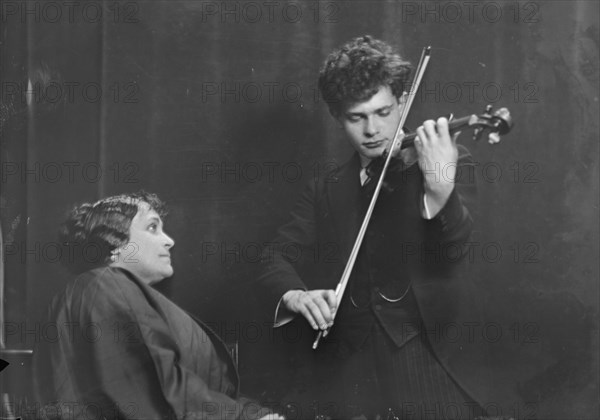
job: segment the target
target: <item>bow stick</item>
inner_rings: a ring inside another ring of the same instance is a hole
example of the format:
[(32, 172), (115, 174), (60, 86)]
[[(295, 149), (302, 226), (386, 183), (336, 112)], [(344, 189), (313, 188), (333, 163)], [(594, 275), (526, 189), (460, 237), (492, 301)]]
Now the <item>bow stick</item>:
[[(401, 141), (403, 136), (400, 136), (407, 116), (430, 58), (431, 47), (429, 46), (423, 49), (421, 57), (418, 64), (414, 80), (411, 86), (405, 105), (402, 110), (401, 116), (392, 142), (374, 192), (356, 239), (349, 258), (342, 275), (341, 279), (336, 288), (335, 293), (338, 303), (340, 302), (346, 288), (366, 231), (368, 227), (376, 202), (382, 186), (385, 175), (395, 148)], [(316, 350), (321, 339), (327, 336), (331, 327), (324, 330), (320, 330), (312, 346)], [(334, 320), (337, 311), (332, 314)]]

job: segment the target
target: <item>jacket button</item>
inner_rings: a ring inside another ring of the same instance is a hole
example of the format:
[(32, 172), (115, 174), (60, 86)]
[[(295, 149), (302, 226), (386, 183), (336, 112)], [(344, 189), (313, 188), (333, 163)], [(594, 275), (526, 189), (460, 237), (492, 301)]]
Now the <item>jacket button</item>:
[(380, 311), (382, 309), (382, 305), (377, 304), (376, 306), (375, 304), (375, 310)]

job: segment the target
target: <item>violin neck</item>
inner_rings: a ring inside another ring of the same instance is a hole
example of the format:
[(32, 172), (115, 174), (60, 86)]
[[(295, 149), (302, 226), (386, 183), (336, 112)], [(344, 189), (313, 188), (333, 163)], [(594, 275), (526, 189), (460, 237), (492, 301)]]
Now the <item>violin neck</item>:
[[(470, 121), (474, 117), (471, 115), (460, 118), (451, 120), (448, 125), (449, 127), (449, 131), (451, 135), (459, 131), (465, 127), (470, 125)], [(406, 149), (404, 148), (410, 147), (414, 144), (414, 140), (417, 136), (417, 132), (413, 132), (406, 135), (402, 140), (401, 149)]]

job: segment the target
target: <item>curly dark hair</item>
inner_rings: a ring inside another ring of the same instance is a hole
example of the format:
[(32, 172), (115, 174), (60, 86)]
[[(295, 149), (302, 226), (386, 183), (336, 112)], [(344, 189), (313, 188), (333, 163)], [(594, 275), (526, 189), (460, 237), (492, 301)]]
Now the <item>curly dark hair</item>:
[(337, 118), (349, 105), (367, 100), (373, 96), (383, 86), (390, 86), (395, 97), (400, 97), (407, 87), (408, 81), (412, 68), (409, 62), (402, 59), (400, 55), (394, 52), (391, 46), (384, 42), (367, 35), (353, 39), (329, 55), (320, 71), (318, 84), (321, 95), (328, 105), (330, 113)]
[(157, 212), (162, 219), (167, 213), (166, 206), (156, 195), (143, 191), (113, 196), (102, 199), (94, 203), (84, 203), (74, 208), (60, 228), (59, 233), (60, 241), (64, 249), (62, 262), (70, 268), (73, 272), (78, 273), (106, 264), (109, 260), (112, 251), (122, 246), (128, 242), (131, 223), (141, 206), (145, 203), (151, 209)]

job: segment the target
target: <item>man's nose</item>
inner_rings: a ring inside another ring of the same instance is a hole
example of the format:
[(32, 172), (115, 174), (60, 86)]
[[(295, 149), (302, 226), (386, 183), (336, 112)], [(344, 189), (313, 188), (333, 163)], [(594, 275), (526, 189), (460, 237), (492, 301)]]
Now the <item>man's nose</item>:
[(365, 119), (364, 126), (364, 132), (365, 136), (370, 137), (372, 137), (376, 135), (379, 131), (378, 127), (373, 116), (370, 116)]

